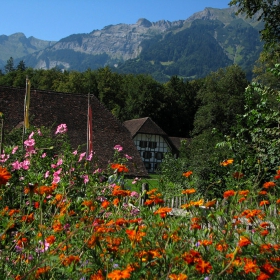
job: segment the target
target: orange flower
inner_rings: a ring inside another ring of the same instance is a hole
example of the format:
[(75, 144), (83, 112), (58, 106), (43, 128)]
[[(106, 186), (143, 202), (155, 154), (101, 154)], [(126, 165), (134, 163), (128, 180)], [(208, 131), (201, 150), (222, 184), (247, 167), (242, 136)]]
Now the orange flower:
[(264, 201), (261, 201), (259, 205), (262, 206), (268, 205), (271, 203), (267, 200), (262, 200)]
[(84, 205), (88, 207), (94, 206), (93, 205), (93, 201), (91, 200), (86, 200), (82, 202), (82, 205)]
[(101, 203), (101, 207), (106, 209), (110, 204), (110, 202), (106, 200), (105, 200)]
[(238, 192), (238, 195), (243, 196), (247, 196), (249, 194), (249, 190), (242, 190)]
[(216, 200), (209, 201), (204, 204), (205, 207), (207, 208), (214, 207), (216, 204), (217, 200), (215, 199)]
[(276, 203), (279, 204), (280, 204), (280, 199), (277, 199)]
[(196, 267), (195, 267), (197, 271), (203, 274), (208, 273), (210, 273), (210, 271), (212, 268), (211, 264), (210, 263), (205, 261), (201, 259), (200, 259), (196, 265)]
[(231, 190), (227, 190), (229, 191), (225, 191), (223, 195), (224, 198), (229, 198), (227, 197), (234, 196), (235, 195), (235, 191)]
[(125, 269), (126, 270), (115, 270), (108, 274), (107, 277), (108, 278), (114, 280), (129, 279), (131, 275), (129, 270)]
[(188, 278), (186, 274), (183, 274), (181, 273), (177, 275), (175, 274), (170, 274), (169, 277), (171, 280), (186, 280)]
[(63, 226), (62, 225), (59, 221), (55, 221), (52, 227), (55, 232), (59, 232), (63, 230)]
[(35, 278), (37, 279), (41, 278), (41, 275), (47, 273), (50, 269), (50, 267), (48, 266), (44, 266), (46, 267), (42, 267), (37, 269), (35, 274)]
[(182, 175), (187, 178), (194, 173), (191, 171), (186, 171), (188, 172), (184, 172)]
[(193, 188), (191, 189), (187, 189), (182, 191), (182, 194), (191, 194), (196, 192), (197, 191)]
[(105, 277), (103, 275), (101, 270), (98, 271), (98, 272), (93, 275), (90, 276), (90, 280), (105, 280)]
[(129, 172), (128, 168), (124, 165), (120, 164), (111, 164), (111, 168), (117, 170), (117, 172), (125, 172), (125, 173)]
[(232, 159), (226, 159), (228, 160), (225, 160), (219, 164), (222, 166), (227, 166), (233, 163), (235, 161)]
[(138, 242), (142, 240), (142, 237), (146, 235), (146, 233), (142, 231), (137, 230), (139, 231), (128, 229), (127, 228), (126, 232), (128, 236), (128, 237), (131, 241), (135, 241)]
[(191, 249), (190, 251), (185, 253), (182, 255), (182, 259), (186, 262), (191, 265), (192, 264), (196, 263), (197, 262), (201, 259), (201, 256), (199, 252)]
[(165, 207), (161, 207), (163, 208), (160, 208), (154, 212), (155, 216), (157, 214), (161, 214), (159, 215), (163, 218), (166, 217), (167, 213), (171, 212), (172, 210), (172, 208)]
[(34, 213), (30, 213), (32, 214), (22, 216), (22, 219), (21, 220), (28, 223), (33, 221), (34, 219)]
[(245, 264), (244, 268), (243, 268), (246, 274), (251, 273), (249, 272), (254, 273), (256, 273), (258, 269), (259, 269), (257, 263), (256, 265), (256, 260), (252, 261), (251, 259), (245, 259)]
[(241, 236), (239, 241), (239, 245), (240, 247), (247, 246), (247, 245), (251, 244), (251, 242), (247, 237), (243, 236)]
[(267, 188), (275, 187), (276, 186), (275, 182), (273, 182), (269, 181), (271, 182), (266, 182), (263, 184), (263, 188), (269, 189)]
[(280, 179), (280, 170), (276, 170), (278, 171), (276, 173), (278, 174), (274, 176), (274, 179), (277, 179), (275, 180)]
[(4, 168), (0, 167), (0, 186), (2, 185), (6, 185), (6, 184), (8, 181), (12, 176), (8, 171), (7, 168)]
[(258, 194), (261, 195), (267, 195), (267, 191), (262, 190), (261, 192), (260, 190)]
[(125, 197), (130, 195), (132, 193), (128, 190), (122, 190), (120, 186), (114, 186), (114, 188), (112, 192), (112, 195), (115, 196), (121, 196)]
[(46, 242), (50, 244), (50, 245), (54, 243), (56, 238), (54, 235), (51, 235), (46, 238)]
[(66, 258), (64, 254), (61, 254), (60, 257), (61, 263), (65, 266), (69, 266), (73, 263), (75, 264), (79, 262), (80, 260), (79, 256), (77, 256), (71, 255), (67, 257)]

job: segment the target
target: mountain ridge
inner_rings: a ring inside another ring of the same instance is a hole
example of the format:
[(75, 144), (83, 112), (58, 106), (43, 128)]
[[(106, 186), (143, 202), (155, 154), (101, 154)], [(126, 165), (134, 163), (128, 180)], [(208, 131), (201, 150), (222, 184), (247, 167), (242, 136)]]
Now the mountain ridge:
[[(236, 63), (248, 68), (257, 59), (262, 47), (258, 32), (263, 25), (256, 20), (257, 16), (249, 20), (243, 15), (236, 15), (237, 7), (222, 9), (207, 7), (202, 11), (195, 13), (186, 19), (173, 21), (163, 20), (152, 22), (144, 18), (139, 18), (135, 24), (119, 24), (106, 26), (100, 30), (94, 30), (89, 33), (72, 34), (55, 42), (51, 42), (35, 39), (26, 38), (26, 50), (27, 54), (22, 57), (10, 55), (15, 58), (16, 63), (20, 60), (25, 60), (26, 66), (38, 69), (48, 69), (56, 67), (66, 70), (84, 71), (88, 68), (95, 69), (107, 66), (114, 67), (114, 71), (151, 74), (155, 77), (162, 77), (162, 80), (167, 79), (172, 72), (185, 78), (195, 78), (203, 76), (209, 71), (214, 71), (215, 67), (203, 67), (206, 69), (191, 76), (187, 71), (179, 70), (184, 62), (197, 64), (203, 62), (199, 57), (199, 53), (188, 51), (192, 49), (201, 49), (200, 46), (195, 47), (195, 42), (189, 42), (183, 37), (187, 34), (204, 45), (204, 51), (217, 50), (220, 55), (224, 52), (231, 63)], [(178, 41), (181, 49), (180, 41), (184, 41), (186, 45), (186, 51), (181, 51), (183, 57), (168, 61), (162, 59), (157, 53), (161, 53), (166, 56), (161, 49), (165, 42), (173, 46), (173, 50), (169, 50), (169, 56), (179, 51), (169, 39), (176, 34), (180, 35)], [(153, 44), (153, 51), (156, 55), (155, 59), (145, 60), (145, 56)], [(203, 42), (190, 32), (199, 30), (208, 40)], [(219, 66), (227, 66), (229, 62), (225, 58)], [(147, 66), (138, 67), (139, 61)], [(44, 48), (41, 41), (48, 45)], [(150, 68), (145, 71), (139, 70), (143, 68)], [(215, 42), (208, 36), (209, 34), (214, 38)], [(248, 38), (253, 41), (255, 45), (251, 44)], [(2, 46), (0, 37), (0, 52)], [(207, 25), (213, 25), (210, 29)], [(189, 32), (183, 32), (187, 28)], [(28, 43), (32, 45), (28, 49)], [(211, 52), (214, 57), (215, 52)], [(173, 65), (178, 64), (177, 68)], [(173, 70), (169, 71), (173, 66)], [(168, 63), (174, 66), (167, 65)], [(192, 54), (193, 56), (188, 58)]]

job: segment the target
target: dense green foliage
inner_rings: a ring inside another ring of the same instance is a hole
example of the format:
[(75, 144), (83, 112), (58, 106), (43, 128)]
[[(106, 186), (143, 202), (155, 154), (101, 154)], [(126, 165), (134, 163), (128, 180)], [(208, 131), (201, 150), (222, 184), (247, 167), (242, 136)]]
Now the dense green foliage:
[(238, 13), (245, 13), (251, 18), (256, 15), (265, 22), (265, 28), (261, 31), (262, 39), (266, 42), (266, 46), (272, 45), (280, 42), (280, 26), (279, 22), (280, 14), (280, 6), (278, 0), (268, 0), (264, 1), (260, 0), (256, 1), (257, 0), (232, 0), (229, 5), (237, 5), (239, 9)]

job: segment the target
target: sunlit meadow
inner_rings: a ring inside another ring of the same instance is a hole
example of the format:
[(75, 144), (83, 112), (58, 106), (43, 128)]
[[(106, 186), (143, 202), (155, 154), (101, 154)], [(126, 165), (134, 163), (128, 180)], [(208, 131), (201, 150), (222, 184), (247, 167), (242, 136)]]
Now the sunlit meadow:
[(280, 203), (279, 188), (280, 171), (275, 165), (275, 176), (269, 181), (263, 183), (261, 189), (257, 189), (258, 181), (246, 178), (241, 170), (235, 170), (235, 158), (216, 163), (219, 168), (225, 169), (227, 190), (223, 192), (220, 198), (206, 201), (196, 188), (193, 179), (194, 173), (188, 169), (183, 173), (184, 183), (177, 196), (186, 198), (186, 202), (176, 211), (165, 204), (165, 194), (154, 188), (141, 194), (141, 180), (134, 180), (138, 192), (126, 188), (125, 175), (128, 171), (127, 161), (132, 160), (125, 152), (125, 148), (119, 145), (115, 146), (115, 153), (106, 170), (101, 170), (96, 163), (94, 153), (87, 154), (81, 150), (71, 150), (67, 136), (67, 124), (61, 124), (57, 129), (52, 139), (47, 129), (32, 129), (25, 137), (23, 146), (6, 146), (0, 158), (0, 211), (1, 215), (0, 230), (0, 279), (100, 279), (169, 279), (173, 280), (196, 279), (280, 279), (279, 207)]

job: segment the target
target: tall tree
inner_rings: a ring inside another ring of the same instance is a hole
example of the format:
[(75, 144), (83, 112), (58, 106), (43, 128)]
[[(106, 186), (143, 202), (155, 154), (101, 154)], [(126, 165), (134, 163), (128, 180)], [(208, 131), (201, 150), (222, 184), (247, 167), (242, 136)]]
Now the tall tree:
[(10, 57), (7, 61), (6, 65), (5, 66), (5, 72), (7, 73), (11, 72), (15, 70), (14, 65), (14, 61), (13, 57)]

